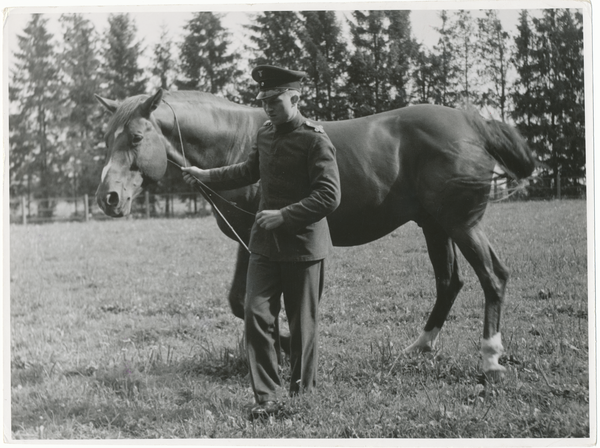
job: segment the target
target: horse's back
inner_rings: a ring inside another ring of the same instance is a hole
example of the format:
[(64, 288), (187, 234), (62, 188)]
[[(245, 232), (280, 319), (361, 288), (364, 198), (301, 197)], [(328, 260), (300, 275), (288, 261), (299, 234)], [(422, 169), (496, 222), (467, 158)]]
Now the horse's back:
[[(476, 144), (478, 137), (462, 111), (442, 106), (428, 105), (417, 105), (356, 119), (322, 123), (336, 148), (342, 186), (342, 204), (329, 219), (335, 244), (344, 245), (362, 244), (383, 236), (409, 220), (418, 221), (428, 214), (440, 221), (462, 224), (480, 218), (481, 212), (476, 206), (486, 200), (486, 180), (494, 164), (481, 146)], [(476, 180), (480, 188), (475, 188), (465, 180)]]

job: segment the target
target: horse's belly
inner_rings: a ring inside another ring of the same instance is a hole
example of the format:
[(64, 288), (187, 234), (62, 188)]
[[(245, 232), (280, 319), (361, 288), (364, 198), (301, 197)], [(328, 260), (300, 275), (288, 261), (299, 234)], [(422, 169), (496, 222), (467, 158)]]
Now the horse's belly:
[(354, 246), (368, 243), (383, 237), (407, 222), (417, 218), (420, 210), (418, 202), (412, 197), (391, 192), (382, 203), (372, 204), (362, 204), (351, 199), (344, 201), (336, 211), (328, 217), (329, 228), (334, 246)]

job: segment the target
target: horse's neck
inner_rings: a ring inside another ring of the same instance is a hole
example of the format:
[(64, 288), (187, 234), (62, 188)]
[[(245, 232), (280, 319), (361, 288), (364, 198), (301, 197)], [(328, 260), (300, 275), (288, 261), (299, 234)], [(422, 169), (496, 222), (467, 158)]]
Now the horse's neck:
[(171, 146), (167, 151), (170, 159), (181, 165), (185, 165), (186, 161), (182, 158), (181, 141), (183, 141), (185, 157), (192, 164), (206, 169), (235, 163), (244, 160), (252, 145), (258, 129), (266, 119), (263, 109), (249, 108), (224, 101), (205, 103), (201, 101), (197, 103), (189, 101), (177, 104), (174, 100), (167, 98), (168, 105), (162, 105), (156, 112), (157, 120), (164, 136)]

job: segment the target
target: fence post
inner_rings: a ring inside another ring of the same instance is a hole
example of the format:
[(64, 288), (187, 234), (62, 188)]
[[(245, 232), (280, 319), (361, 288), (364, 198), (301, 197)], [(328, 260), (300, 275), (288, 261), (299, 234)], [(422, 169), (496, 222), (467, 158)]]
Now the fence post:
[(89, 221), (89, 204), (88, 195), (86, 194), (84, 194), (84, 221), (87, 222)]
[(557, 171), (557, 199), (561, 200), (561, 180), (560, 171)]
[(21, 196), (21, 202), (22, 220), (22, 224), (25, 225), (27, 224), (26, 204), (25, 196)]
[(146, 189), (145, 194), (145, 206), (146, 218), (149, 219), (150, 217), (150, 206), (149, 193)]

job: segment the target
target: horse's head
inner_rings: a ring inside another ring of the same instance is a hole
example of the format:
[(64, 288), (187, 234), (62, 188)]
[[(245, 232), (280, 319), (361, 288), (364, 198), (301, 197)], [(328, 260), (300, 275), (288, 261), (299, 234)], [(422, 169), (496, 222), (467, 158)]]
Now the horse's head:
[(147, 180), (157, 181), (165, 175), (167, 163), (166, 141), (151, 113), (159, 106), (163, 93), (160, 89), (153, 97), (142, 95), (129, 98), (120, 103), (96, 96), (99, 102), (113, 114), (109, 122), (105, 138), (107, 150), (106, 163), (103, 169), (101, 181), (96, 193), (97, 203), (106, 214), (113, 217), (121, 217), (130, 213), (133, 199), (142, 191), (142, 183)]

